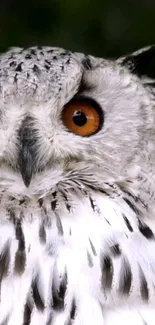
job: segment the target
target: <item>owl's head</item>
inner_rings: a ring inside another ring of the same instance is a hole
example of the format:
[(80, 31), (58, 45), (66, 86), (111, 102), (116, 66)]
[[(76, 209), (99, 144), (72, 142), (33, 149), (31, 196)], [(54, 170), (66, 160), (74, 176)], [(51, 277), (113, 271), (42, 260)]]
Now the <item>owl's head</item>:
[(146, 48), (118, 60), (112, 61), (69, 52), (62, 49), (45, 47), (36, 47), (25, 50), (18, 48), (12, 49), (0, 56), (0, 188), (15, 188), (26, 193), (48, 192), (52, 188), (62, 182), (69, 186), (80, 184), (102, 183), (112, 178), (116, 179), (122, 176), (129, 176), (128, 171), (138, 166), (142, 168), (149, 159), (149, 154), (154, 155), (154, 115), (153, 108), (154, 104), (153, 83), (151, 79), (147, 77), (148, 65), (155, 54), (155, 47)]

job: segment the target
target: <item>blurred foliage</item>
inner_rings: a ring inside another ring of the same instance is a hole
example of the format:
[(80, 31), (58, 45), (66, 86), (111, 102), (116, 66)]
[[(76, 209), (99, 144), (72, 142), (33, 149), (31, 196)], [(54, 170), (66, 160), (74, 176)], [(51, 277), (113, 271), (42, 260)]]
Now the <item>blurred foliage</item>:
[(22, 46), (26, 47), (32, 45), (43, 45), (58, 46), (75, 51), (79, 51), (93, 54), (98, 56), (113, 57), (127, 53), (149, 44), (155, 43), (155, 0), (76, 0), (27, 0), (23, 1), (19, 0), (0, 0), (0, 52), (11, 46)]

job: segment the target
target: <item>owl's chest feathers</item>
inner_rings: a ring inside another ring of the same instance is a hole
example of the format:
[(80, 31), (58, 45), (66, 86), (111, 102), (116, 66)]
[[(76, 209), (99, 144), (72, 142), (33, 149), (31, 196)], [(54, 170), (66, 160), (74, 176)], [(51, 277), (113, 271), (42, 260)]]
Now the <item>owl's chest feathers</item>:
[[(59, 317), (60, 312), (63, 316), (62, 325), (68, 320), (76, 318), (79, 313), (83, 318), (83, 311), (89, 304), (94, 310), (95, 317), (102, 317), (102, 305), (112, 306), (124, 303), (124, 296), (130, 304), (145, 301), (153, 301), (155, 280), (154, 231), (138, 216), (144, 208), (144, 204), (135, 197), (124, 192), (114, 184), (105, 185), (105, 189), (96, 191), (91, 188), (61, 191), (57, 190), (45, 198), (34, 196), (30, 198), (14, 198), (6, 193), (2, 193), (0, 207), (0, 281), (1, 289), (0, 322), (10, 318), (10, 325), (24, 324), (25, 314), (28, 309), (32, 324), (46, 324), (51, 315)], [(44, 319), (40, 323), (37, 315), (43, 315)], [(88, 323), (89, 318), (86, 317), (84, 324)], [(51, 321), (50, 325), (57, 324)], [(8, 305), (8, 295), (10, 300)]]

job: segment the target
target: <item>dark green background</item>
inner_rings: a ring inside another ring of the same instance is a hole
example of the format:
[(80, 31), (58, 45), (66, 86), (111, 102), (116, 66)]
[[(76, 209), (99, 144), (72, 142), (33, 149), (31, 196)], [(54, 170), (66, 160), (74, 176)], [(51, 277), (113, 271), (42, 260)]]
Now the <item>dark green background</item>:
[(93, 54), (98, 56), (113, 57), (119, 56), (149, 44), (155, 43), (155, 0), (115, 0), (117, 1), (105, 0), (25, 0), (0, 0), (0, 52), (11, 46), (22, 46), (26, 47), (32, 45), (45, 45), (58, 46), (75, 51), (80, 51)]

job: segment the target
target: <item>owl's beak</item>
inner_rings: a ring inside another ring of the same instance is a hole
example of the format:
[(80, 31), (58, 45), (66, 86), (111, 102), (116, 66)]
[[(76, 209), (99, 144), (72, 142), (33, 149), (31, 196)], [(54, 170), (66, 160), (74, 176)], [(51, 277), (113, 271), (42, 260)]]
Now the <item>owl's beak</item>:
[(34, 134), (35, 133), (32, 127), (30, 122), (31, 122), (30, 118), (27, 117), (23, 122), (23, 123), (19, 131), (19, 146), (18, 163), (22, 178), (24, 183), (26, 187), (29, 187), (32, 177), (35, 167), (34, 169), (35, 163), (35, 148), (36, 140)]
[(33, 156), (29, 147), (27, 144), (25, 144), (20, 152), (20, 163), (19, 165), (22, 178), (24, 183), (26, 187), (29, 187), (31, 181), (34, 168), (33, 166), (34, 166)]

